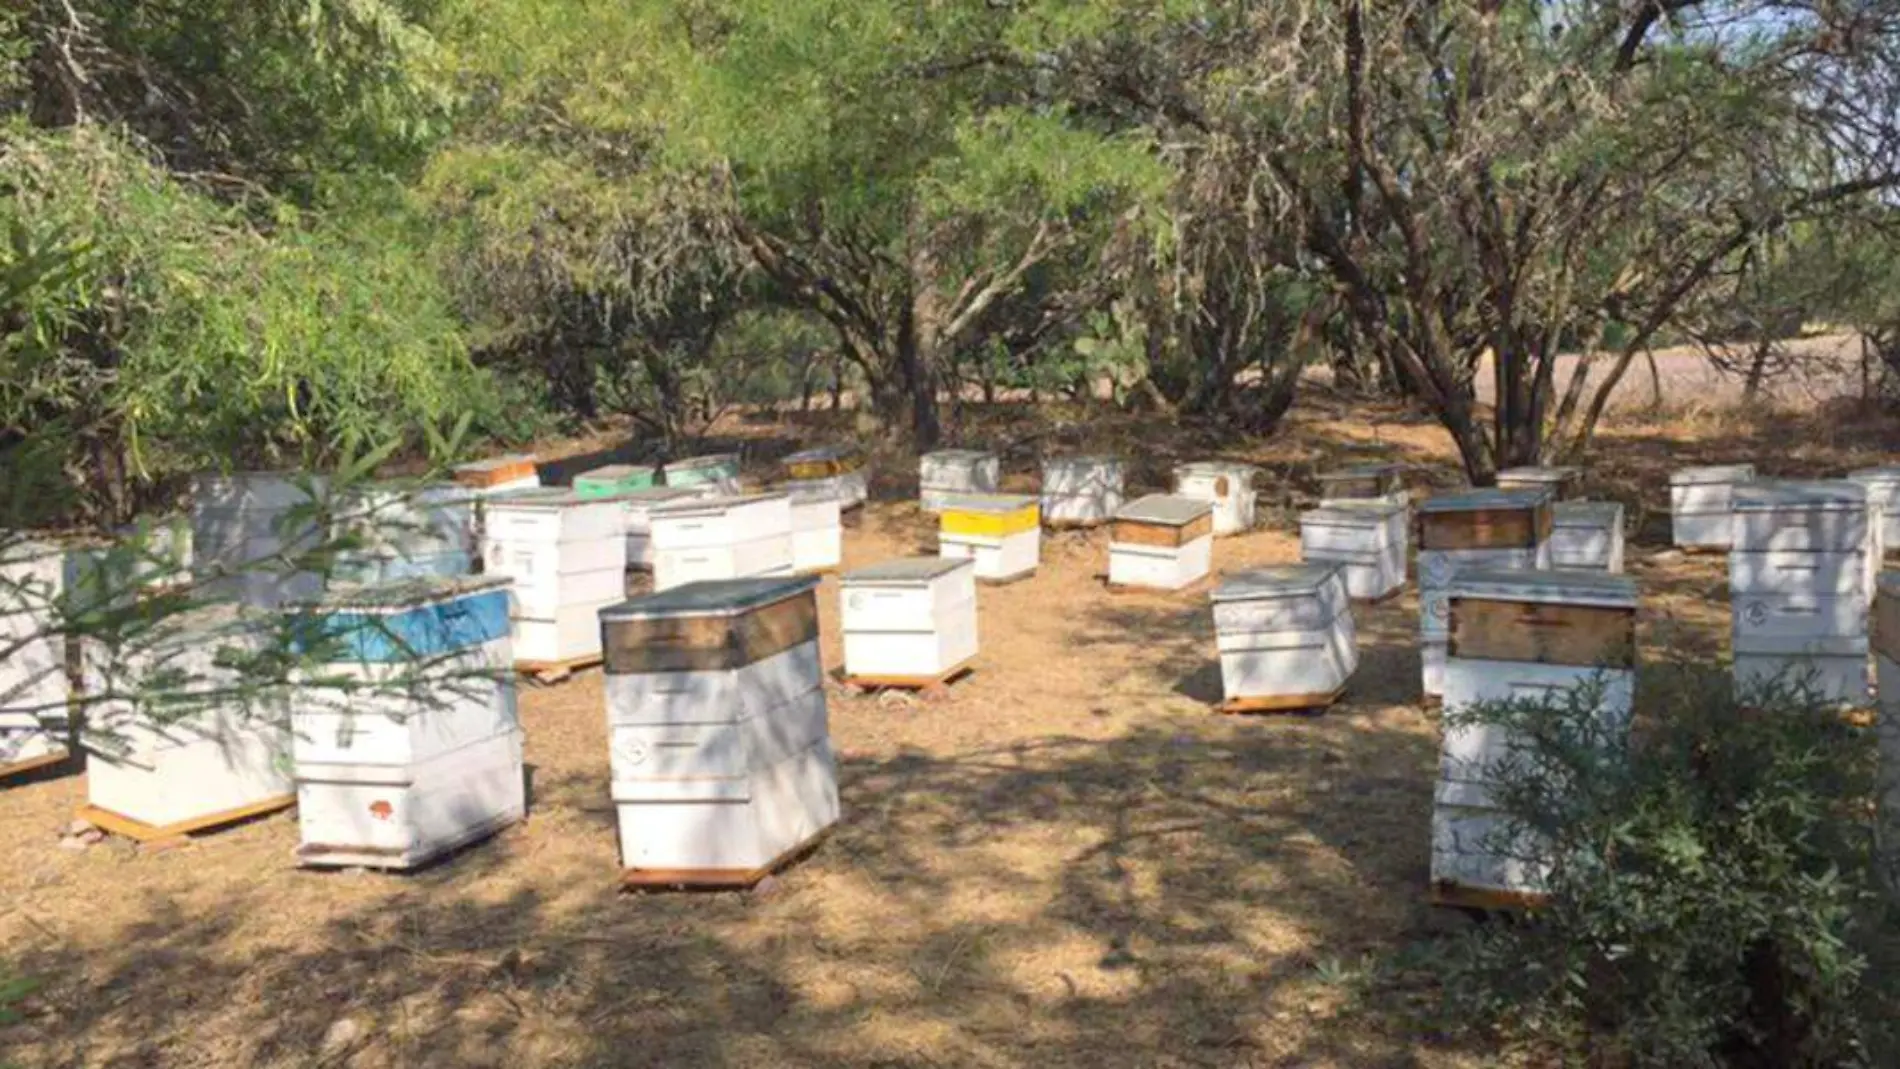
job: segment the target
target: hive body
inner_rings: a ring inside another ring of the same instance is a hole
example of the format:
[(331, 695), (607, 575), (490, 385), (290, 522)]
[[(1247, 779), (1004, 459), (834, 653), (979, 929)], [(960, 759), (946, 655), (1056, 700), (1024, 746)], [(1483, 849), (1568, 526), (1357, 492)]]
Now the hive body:
[(1363, 600), (1381, 600), (1405, 586), (1408, 505), (1390, 499), (1340, 500), (1300, 514), (1301, 560), (1336, 564), (1341, 568), (1351, 597)]
[(794, 568), (792, 504), (789, 494), (776, 492), (737, 496), (722, 496), (658, 505), (652, 512), (652, 542), (654, 550), (654, 583), (656, 592), (693, 582), (790, 575)]
[(940, 500), (939, 554), (945, 558), (973, 560), (977, 579), (995, 583), (1011, 581), (1031, 575), (1039, 565), (1041, 535), (1039, 507), (1035, 498), (1015, 495), (986, 495), (946, 494)]
[(1213, 533), (1218, 537), (1242, 533), (1252, 529), (1256, 521), (1257, 493), (1254, 482), (1259, 469), (1253, 465), (1235, 462), (1207, 461), (1180, 465), (1175, 470), (1175, 496), (1209, 502), (1213, 508)]
[(70, 685), (66, 669), (66, 639), (59, 634), (59, 606), (65, 584), (64, 561), (55, 546), (8, 537), (0, 538), (0, 647), (9, 651), (0, 661), (0, 776), (64, 758), (68, 753)]
[(1346, 684), (1357, 666), (1356, 633), (1345, 579), (1339, 567), (1324, 563), (1273, 566), (1230, 575), (1215, 589), (1212, 598), (1223, 691), (1228, 702), (1281, 702), (1290, 707), (1327, 705)]
[(794, 572), (805, 573), (834, 569), (842, 564), (842, 503), (835, 485), (790, 490), (793, 566)]
[(841, 582), (842, 621), (846, 675), (859, 678), (926, 681), (946, 677), (973, 660), (978, 650), (974, 563), (970, 560), (938, 557), (901, 559), (846, 573)]
[(845, 510), (859, 507), (868, 500), (868, 478), (863, 466), (863, 458), (856, 449), (844, 446), (826, 446), (789, 454), (782, 462), (789, 482), (784, 488), (788, 490), (827, 492)]
[(1176, 590), (1197, 582), (1209, 574), (1212, 559), (1213, 505), (1205, 500), (1167, 495), (1148, 495), (1116, 510), (1110, 536), (1108, 581), (1115, 586)]
[(919, 460), (920, 504), (925, 511), (940, 512), (947, 498), (971, 495), (987, 495), (997, 493), (1000, 487), (1000, 461), (994, 453), (976, 450), (950, 449), (924, 454)]
[(1501, 470), (1496, 474), (1496, 488), (1502, 490), (1543, 490), (1551, 494), (1555, 501), (1574, 500), (1580, 491), (1582, 469), (1572, 467), (1520, 466)]
[(1866, 487), (1870, 509), (1879, 517), (1883, 549), (1887, 553), (1900, 552), (1900, 467), (1887, 466), (1862, 469), (1849, 474), (1848, 479)]
[(1732, 506), (1735, 487), (1755, 479), (1755, 469), (1751, 464), (1687, 468), (1673, 473), (1670, 478), (1672, 539), (1675, 546), (1691, 548), (1728, 549), (1732, 539)]
[(513, 580), (513, 654), (522, 662), (553, 663), (589, 660), (601, 653), (596, 619), (600, 609), (623, 599), (625, 589), (626, 543), (623, 505), (612, 499), (584, 498), (569, 491), (550, 490), (491, 498), (484, 507), (484, 573)]
[(1095, 526), (1106, 522), (1121, 508), (1124, 498), (1124, 468), (1120, 459), (1104, 456), (1079, 456), (1046, 459), (1043, 463), (1040, 509), (1043, 522), (1053, 526)]
[(698, 499), (703, 496), (691, 488), (679, 487), (654, 487), (646, 489), (624, 492), (612, 497), (622, 506), (628, 569), (650, 571), (654, 568), (655, 553), (652, 540), (652, 514), (654, 509), (666, 504)]
[(708, 496), (731, 496), (741, 494), (739, 455), (727, 453), (690, 457), (668, 463), (662, 469), (665, 486), (693, 488)]
[(287, 602), (316, 596), (322, 590), (323, 576), (299, 564), (296, 558), (319, 548), (323, 540), (315, 510), (325, 494), (325, 481), (321, 477), (260, 473), (241, 473), (228, 476), (201, 476), (194, 480), (192, 514), (193, 569), (203, 597), (271, 609)]
[(1560, 501), (1553, 506), (1553, 524), (1550, 539), (1550, 564), (1553, 569), (1620, 574), (1624, 569), (1625, 542), (1623, 505), (1616, 502), (1579, 501)]
[(573, 490), (579, 496), (588, 498), (614, 496), (631, 491), (652, 489), (657, 485), (658, 470), (650, 465), (617, 464), (604, 466), (576, 475), (572, 481)]
[(477, 548), (477, 496), (467, 488), (451, 485), (409, 486), (385, 483), (351, 490), (338, 503), (338, 516), (334, 528), (337, 538), (349, 538), (353, 547), (340, 555), (330, 577), (332, 584), (369, 585), (418, 578), (463, 576), (472, 572)]
[(1421, 618), (1422, 691), (1427, 697), (1441, 696), (1450, 618), (1448, 589), (1460, 571), (1480, 569), (1540, 570), (1550, 567), (1549, 537), (1552, 526), (1552, 501), (1545, 490), (1478, 490), (1432, 497), (1419, 506), (1418, 577)]

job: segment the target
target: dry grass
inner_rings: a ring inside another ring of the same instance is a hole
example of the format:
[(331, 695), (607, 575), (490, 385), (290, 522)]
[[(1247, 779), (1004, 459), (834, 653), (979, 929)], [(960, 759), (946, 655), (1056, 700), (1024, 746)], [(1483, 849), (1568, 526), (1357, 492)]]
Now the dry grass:
[[(1034, 581), (982, 592), (980, 665), (946, 703), (832, 695), (847, 819), (823, 847), (760, 894), (619, 895), (599, 675), (523, 694), (534, 809), (528, 824), (413, 877), (296, 871), (294, 816), (277, 816), (153, 855), (108, 846), (72, 854), (54, 844), (85, 791), (79, 777), (33, 783), (0, 793), (0, 958), (45, 985), (0, 1039), (0, 1057), (25, 1066), (585, 1065), (876, 1066), (1470, 1066), (1499, 1064), (1496, 1052), (1449, 1043), (1411, 1012), (1428, 992), (1414, 976), (1361, 1001), (1334, 980), (1343, 968), (1459, 924), (1423, 906), (1436, 726), (1417, 706), (1416, 602), (1410, 596), (1361, 613), (1362, 666), (1346, 701), (1322, 719), (1232, 719), (1208, 713), (1219, 687), (1202, 599), (1105, 594), (1100, 536), (1052, 538)], [(1882, 428), (1832, 413), (1703, 424), (1626, 422), (1606, 430), (1589, 489), (1647, 509), (1631, 569), (1645, 587), (1645, 641), (1718, 654), (1726, 627), (1722, 562), (1656, 552), (1666, 469), (1699, 460), (1754, 460), (1767, 471), (1821, 473), (1878, 458)], [(1286, 511), (1305, 500), (1313, 470), (1353, 457), (1396, 456), (1436, 483), (1456, 480), (1440, 431), (1404, 411), (1314, 399), (1275, 437), (1242, 452), (1267, 466), (1268, 529), (1217, 545), (1222, 570), (1298, 557)], [(1157, 485), (1174, 458), (1221, 452), (1195, 434), (1129, 419), (1091, 419), (1048, 441), (1127, 449), (1137, 485)], [(917, 551), (931, 527), (912, 505), (880, 502), (847, 538), (848, 565)], [(969, 415), (968, 438), (1006, 441), (1010, 414)], [(828, 663), (838, 663), (834, 580), (821, 591)], [(813, 430), (748, 426), (763, 455)], [(892, 462), (879, 490), (903, 493), (906, 470)]]

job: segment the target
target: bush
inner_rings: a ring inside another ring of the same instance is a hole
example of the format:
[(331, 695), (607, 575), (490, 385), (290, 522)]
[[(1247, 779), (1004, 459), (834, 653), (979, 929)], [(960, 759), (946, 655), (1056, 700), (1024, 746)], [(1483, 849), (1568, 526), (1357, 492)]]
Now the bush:
[(1516, 702), (1460, 711), (1455, 719), (1504, 727), (1521, 741), (1496, 768), (1496, 801), (1507, 815), (1512, 840), (1529, 831), (1548, 872), (1549, 905), (1516, 924), (1479, 926), (1453, 944), (1429, 949), (1450, 1019), (1467, 1028), (1507, 1028), (1516, 1037), (1562, 1048), (1566, 1061), (1663, 1066), (1844, 1066), (1900, 1064), (1895, 904), (1877, 879), (1869, 801), (1875, 796), (1876, 749), (1871, 735), (1796, 683), (1733, 698), (1727, 676), (1707, 668), (1675, 666), (1644, 675), (1635, 737), (1626, 748), (1608, 740), (1591, 701)]

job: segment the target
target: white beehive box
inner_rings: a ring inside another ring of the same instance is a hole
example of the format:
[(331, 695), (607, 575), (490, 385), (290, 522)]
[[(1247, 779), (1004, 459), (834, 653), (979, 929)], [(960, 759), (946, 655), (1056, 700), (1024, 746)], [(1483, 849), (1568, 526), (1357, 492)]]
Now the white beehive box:
[(791, 498), (783, 492), (738, 496), (722, 496), (670, 503), (656, 507), (652, 514), (655, 590), (659, 591), (693, 582), (790, 575), (794, 568)]
[(1104, 456), (1075, 456), (1045, 459), (1042, 466), (1040, 509), (1043, 523), (1057, 527), (1094, 526), (1107, 522), (1123, 504), (1124, 467), (1120, 459)]
[(622, 505), (628, 569), (650, 571), (654, 568), (655, 553), (652, 541), (652, 514), (654, 509), (663, 505), (701, 498), (703, 495), (690, 488), (678, 487), (654, 487), (611, 495)]
[(1550, 545), (1551, 568), (1561, 570), (1591, 571), (1619, 574), (1624, 570), (1625, 543), (1623, 506), (1617, 502), (1581, 501), (1559, 501), (1554, 505)]
[(283, 678), (245, 671), (244, 663), (276, 653), (280, 636), (277, 617), (230, 604), (171, 614), (130, 636), (122, 647), (89, 640), (84, 647), (83, 680), (89, 701), (83, 745), (87, 751), (87, 794), (90, 805), (104, 814), (153, 829), (214, 824), (294, 802), (290, 763), (288, 688)]
[(331, 583), (361, 585), (431, 577), (453, 577), (472, 573), (477, 549), (476, 494), (461, 486), (379, 484), (356, 488), (340, 495), (332, 536), (351, 541), (354, 546), (341, 554), (330, 576)]
[(1301, 556), (1303, 561), (1335, 564), (1341, 568), (1352, 599), (1379, 601), (1403, 588), (1406, 576), (1406, 552), (1409, 507), (1399, 502), (1383, 499), (1338, 501), (1300, 514)]
[(1418, 543), (1417, 569), (1421, 617), (1422, 690), (1429, 699), (1441, 695), (1449, 625), (1448, 587), (1460, 570), (1483, 569), (1541, 570), (1550, 567), (1549, 537), (1552, 526), (1552, 498), (1546, 490), (1478, 490), (1432, 496), (1417, 507)]
[(525, 454), (511, 454), (458, 465), (452, 469), (453, 481), (479, 496), (485, 496), (538, 488), (541, 484), (535, 458)]
[(626, 560), (623, 506), (612, 499), (584, 498), (567, 491), (552, 489), (495, 497), (485, 503), (483, 556), (486, 574), (507, 577), (513, 581), (513, 653), (523, 663), (551, 664), (590, 660), (601, 653), (597, 619), (598, 610), (624, 599)]
[(1000, 461), (994, 453), (975, 450), (947, 449), (924, 454), (919, 461), (920, 489), (920, 504), (925, 511), (940, 512), (947, 497), (996, 494), (1000, 487)]
[(1176, 590), (1193, 584), (1209, 574), (1212, 555), (1213, 505), (1205, 500), (1155, 494), (1131, 502), (1115, 512), (1110, 537), (1108, 582), (1113, 586)]
[(1737, 486), (1755, 480), (1754, 465), (1740, 464), (1686, 468), (1672, 473), (1670, 478), (1672, 541), (1678, 547), (1727, 549), (1731, 545), (1733, 492)]
[(978, 645), (974, 562), (938, 557), (897, 559), (844, 574), (841, 585), (845, 670), (849, 678), (864, 680), (927, 681), (946, 678), (960, 671), (976, 656)]
[(1039, 566), (1041, 530), (1037, 499), (1028, 496), (987, 494), (983, 495), (945, 494), (939, 501), (939, 555), (948, 559), (973, 559), (977, 580), (1002, 584), (1032, 575)]
[(793, 569), (799, 573), (821, 572), (839, 567), (842, 562), (842, 504), (833, 487), (793, 490), (789, 494), (791, 510)]
[(1496, 487), (1501, 490), (1544, 490), (1560, 501), (1575, 498), (1580, 491), (1582, 470), (1576, 467), (1521, 466), (1500, 470), (1496, 476)]
[(1824, 696), (1858, 707), (1867, 697), (1868, 612), (1881, 560), (1881, 525), (1868, 508), (1865, 487), (1846, 481), (1798, 482), (1765, 479), (1734, 490), (1730, 562), (1732, 645), (1735, 680), (1744, 692), (1778, 677), (1788, 683), (1804, 677)]
[(207, 599), (229, 600), (271, 609), (286, 602), (313, 597), (320, 593), (324, 576), (298, 564), (298, 557), (320, 548), (322, 540), (316, 511), (326, 491), (322, 477), (240, 472), (229, 476), (200, 476), (194, 480), (191, 518), (194, 573), (199, 581), (198, 591)]
[(1256, 466), (1238, 462), (1204, 461), (1180, 465), (1174, 470), (1176, 496), (1210, 502), (1213, 507), (1213, 532), (1217, 537), (1241, 533), (1252, 529), (1256, 519), (1257, 493), (1254, 482), (1259, 470)]
[(1402, 484), (1402, 467), (1395, 463), (1368, 463), (1341, 468), (1319, 473), (1317, 479), (1320, 486), (1320, 499), (1322, 504), (1353, 500), (1392, 500), (1406, 493)]
[(733, 496), (742, 494), (740, 458), (737, 454), (723, 453), (685, 458), (665, 464), (662, 469), (664, 484), (670, 487), (690, 487), (705, 496)]
[(606, 649), (605, 678), (612, 798), (616, 809), (623, 877), (631, 885), (750, 885), (802, 850), (839, 818), (836, 770), (829, 740), (813, 578), (699, 582), (621, 604), (600, 614)]
[(1542, 894), (1544, 876), (1534, 838), (1499, 842), (1509, 831), (1491, 796), (1497, 762), (1521, 744), (1504, 726), (1461, 722), (1459, 716), (1482, 702), (1594, 700), (1594, 712), (1612, 735), (1626, 735), (1632, 711), (1635, 681), (1635, 620), (1638, 593), (1633, 580), (1616, 574), (1504, 571), (1463, 571), (1449, 585), (1451, 626), (1444, 686), (1446, 723), (1433, 816), (1432, 882), (1435, 896), (1446, 902), (1471, 902), (1473, 893), (1507, 903)]
[(1873, 644), (1878, 706), (1876, 724), (1879, 752), (1877, 845), (1890, 887), (1900, 887), (1900, 572), (1883, 572), (1877, 583)]
[(1226, 708), (1267, 710), (1324, 707), (1334, 702), (1358, 665), (1355, 627), (1344, 576), (1338, 566), (1321, 563), (1270, 566), (1226, 576), (1211, 596)]
[(1900, 467), (1887, 466), (1861, 469), (1849, 474), (1848, 479), (1866, 487), (1870, 508), (1880, 519), (1883, 549), (1889, 553), (1900, 551)]
[(525, 780), (510, 639), (509, 579), (471, 578), (403, 582), (334, 592), (321, 604), (299, 607), (296, 623), (308, 634), (304, 655), (314, 660), (290, 698), (302, 865), (410, 869), (519, 821), (525, 814)]
[(70, 689), (59, 606), (64, 586), (64, 561), (57, 547), (5, 536), (0, 537), (0, 778), (58, 762), (68, 757)]
[(829, 492), (845, 510), (862, 506), (868, 499), (868, 478), (863, 466), (863, 457), (856, 449), (846, 446), (824, 446), (794, 453), (785, 457), (782, 463), (788, 478), (787, 490), (817, 490)]

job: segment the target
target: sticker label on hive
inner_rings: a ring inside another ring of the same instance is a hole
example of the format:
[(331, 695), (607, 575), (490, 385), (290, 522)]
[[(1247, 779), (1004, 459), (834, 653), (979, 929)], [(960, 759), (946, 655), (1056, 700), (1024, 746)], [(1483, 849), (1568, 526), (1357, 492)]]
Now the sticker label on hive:
[(1754, 600), (1747, 603), (1742, 610), (1744, 619), (1750, 626), (1761, 627), (1767, 623), (1770, 613), (1764, 602), (1758, 600)]
[(619, 743), (615, 748), (615, 755), (622, 764), (629, 766), (638, 766), (645, 763), (649, 756), (649, 749), (643, 741), (636, 739), (627, 739)]
[(380, 821), (388, 821), (392, 819), (394, 810), (393, 804), (385, 800), (379, 800), (370, 804), (369, 811), (373, 818)]

